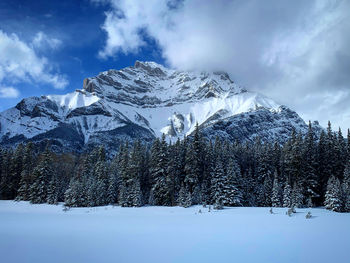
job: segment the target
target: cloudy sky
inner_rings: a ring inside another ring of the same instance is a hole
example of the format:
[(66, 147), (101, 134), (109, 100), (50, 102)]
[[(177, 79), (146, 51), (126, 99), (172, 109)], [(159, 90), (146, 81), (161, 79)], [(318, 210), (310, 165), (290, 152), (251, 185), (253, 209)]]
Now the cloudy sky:
[(0, 2), (0, 111), (13, 106), (24, 97), (55, 93), (62, 94), (81, 88), (83, 79), (111, 68), (119, 69), (134, 64), (135, 60), (151, 60), (175, 68), (193, 70), (226, 70), (236, 82), (250, 90), (258, 91), (295, 110), (306, 120), (319, 120), (323, 126), (330, 119), (336, 129), (339, 125), (344, 129), (350, 128), (350, 1), (324, 0), (317, 1), (257, 0), (183, 0), (149, 0), (145, 1), (119, 0), (92, 0), (30, 1), (5, 0)]

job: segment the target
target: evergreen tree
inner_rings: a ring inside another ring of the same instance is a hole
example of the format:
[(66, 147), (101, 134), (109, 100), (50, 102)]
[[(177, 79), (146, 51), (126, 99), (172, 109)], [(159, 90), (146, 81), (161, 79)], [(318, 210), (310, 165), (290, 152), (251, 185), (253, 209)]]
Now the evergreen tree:
[(2, 156), (1, 174), (0, 189), (0, 199), (9, 200), (7, 199), (12, 199), (11, 178), (11, 173), (10, 166), (12, 158), (12, 152), (10, 151), (3, 151)]
[(186, 208), (191, 206), (192, 204), (192, 199), (190, 191), (187, 189), (186, 188), (184, 184), (182, 184), (179, 193), (178, 204)]
[(302, 156), (302, 161), (301, 182), (300, 182), (305, 190), (305, 197), (309, 200), (315, 199), (315, 198), (319, 197), (318, 188), (319, 188), (318, 179), (316, 172), (317, 163), (316, 160), (316, 145), (315, 136), (312, 127), (311, 122), (309, 122), (308, 132), (305, 139), (302, 150), (303, 151)]
[(303, 199), (304, 201), (303, 191), (301, 186), (300, 183), (299, 183), (295, 181), (293, 186), (292, 193), (291, 198), (292, 196), (292, 207), (299, 208), (303, 207)]
[(324, 201), (325, 208), (333, 211), (340, 212), (342, 211), (342, 202), (341, 187), (339, 179), (337, 178), (334, 175), (329, 178), (327, 185), (327, 190), (325, 196), (325, 203)]
[(33, 145), (30, 141), (26, 146), (24, 151), (23, 162), (23, 168), (21, 172), (21, 177), (19, 185), (19, 187), (17, 195), (16, 200), (20, 201), (21, 200), (29, 200), (30, 191), (30, 187), (32, 183), (32, 175), (34, 164), (34, 158)]
[(276, 169), (274, 176), (273, 187), (272, 191), (272, 195), (271, 200), (273, 208), (274, 207), (280, 207), (281, 205), (281, 189), (280, 185), (278, 181), (278, 176), (277, 171)]
[(58, 181), (56, 177), (54, 176), (53, 175), (49, 183), (47, 191), (47, 203), (50, 204), (57, 204), (58, 202), (58, 190), (59, 192), (58, 185)]
[(112, 204), (112, 205), (116, 203), (117, 201), (117, 177), (115, 173), (117, 171), (111, 171), (108, 179), (108, 181), (107, 200), (108, 204)]
[(101, 146), (98, 153), (98, 158), (94, 171), (94, 176), (96, 179), (96, 204), (97, 206), (104, 205), (108, 204), (108, 192), (109, 178), (107, 173), (105, 149)]
[(348, 161), (346, 166), (345, 166), (343, 179), (342, 188), (343, 197), (344, 211), (349, 212), (350, 212), (350, 161)]
[(23, 169), (23, 145), (19, 144), (14, 152), (12, 160), (10, 162), (10, 168), (9, 174), (10, 172), (10, 178), (8, 187), (9, 189), (9, 197), (10, 199), (14, 199), (17, 195), (17, 190), (18, 190), (21, 177), (21, 173)]
[(188, 148), (186, 153), (185, 166), (184, 170), (185, 172), (185, 177), (184, 181), (185, 185), (189, 190), (191, 194), (192, 198), (192, 203), (197, 205), (200, 201), (200, 182), (203, 170), (202, 161), (202, 150), (203, 152), (201, 136), (199, 132), (198, 123), (197, 124), (194, 133), (194, 137), (191, 143), (189, 143)]
[(46, 149), (42, 157), (42, 159), (39, 163), (35, 168), (33, 172), (33, 183), (30, 188), (30, 196), (29, 196), (31, 203), (45, 203), (47, 200), (47, 192), (48, 184), (54, 173), (53, 174), (52, 165), (52, 160), (50, 152)]
[(292, 190), (291, 186), (287, 183), (286, 184), (283, 191), (283, 207), (289, 207), (289, 209), (292, 205)]
[(230, 160), (228, 167), (227, 173), (224, 179), (223, 186), (223, 193), (222, 204), (228, 206), (242, 206), (242, 197), (243, 199), (241, 188), (242, 188), (241, 179), (241, 174), (240, 169), (234, 157), (231, 157)]
[(134, 144), (129, 164), (128, 175), (128, 180), (127, 184), (128, 190), (128, 198), (127, 196), (129, 206), (141, 206), (143, 202), (142, 201), (141, 182), (140, 184), (141, 176), (142, 154), (140, 142), (136, 141)]
[(213, 172), (211, 184), (212, 199), (213, 203), (217, 206), (222, 206), (224, 201), (225, 178), (225, 174), (221, 158), (218, 158), (216, 161), (215, 167)]
[(350, 129), (348, 129), (347, 136), (347, 156), (346, 160), (349, 161), (350, 161)]
[(152, 181), (152, 186), (151, 193), (152, 199), (150, 203), (156, 205), (173, 205), (174, 201), (173, 195), (174, 191), (174, 184), (173, 186), (174, 181), (171, 177), (172, 174), (169, 174), (167, 168), (169, 163), (168, 158), (167, 145), (165, 139), (165, 135), (162, 136), (162, 141), (156, 140), (153, 145), (151, 151), (151, 169), (150, 174)]

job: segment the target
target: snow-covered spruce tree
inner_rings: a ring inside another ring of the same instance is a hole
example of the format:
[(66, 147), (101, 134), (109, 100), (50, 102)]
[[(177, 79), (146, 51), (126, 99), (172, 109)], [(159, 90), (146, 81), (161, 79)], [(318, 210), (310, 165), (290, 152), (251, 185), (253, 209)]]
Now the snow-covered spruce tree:
[(119, 205), (124, 206), (122, 207), (128, 206), (128, 199), (127, 201), (128, 193), (128, 180), (129, 182), (128, 168), (130, 159), (129, 152), (129, 146), (127, 141), (125, 145), (123, 145), (120, 149), (119, 156), (119, 170), (120, 178), (119, 193), (118, 202), (119, 200)]
[(299, 182), (294, 182), (293, 188), (292, 191), (292, 207), (299, 208), (303, 207), (303, 201), (304, 199), (302, 187)]
[(317, 152), (317, 171), (319, 178), (319, 185), (318, 194), (319, 192), (322, 197), (324, 197), (326, 190), (327, 182), (329, 178), (329, 175), (332, 174), (332, 169), (330, 164), (331, 160), (328, 159), (329, 152), (327, 144), (326, 133), (322, 129), (318, 143)]
[(212, 177), (211, 184), (212, 200), (214, 205), (218, 206), (222, 206), (223, 204), (224, 196), (225, 182), (226, 178), (222, 162), (220, 158), (219, 157), (216, 161), (216, 162)]
[(189, 190), (191, 194), (192, 200), (192, 204), (196, 204), (200, 203), (200, 183), (202, 172), (202, 154), (203, 152), (201, 136), (199, 132), (198, 123), (197, 124), (194, 133), (193, 140), (189, 144), (186, 152), (185, 165), (184, 169), (185, 175), (184, 181), (185, 185)]
[(271, 156), (271, 150), (270, 145), (266, 144), (265, 144), (260, 148), (260, 152), (258, 152), (258, 158), (257, 171), (256, 171), (258, 187), (257, 190), (257, 205), (262, 206), (271, 206), (272, 184), (273, 184), (272, 179), (272, 172), (273, 170)]
[(338, 132), (334, 134), (333, 139), (334, 155), (335, 157), (333, 167), (334, 175), (338, 178), (342, 178), (343, 175), (346, 162), (346, 143), (344, 137), (343, 137), (341, 129), (339, 128)]
[(171, 204), (174, 205), (176, 204), (178, 197), (178, 192), (180, 189), (181, 166), (180, 163), (180, 144), (179, 139), (176, 144), (172, 145), (172, 144), (169, 145), (167, 153), (168, 153), (168, 161), (166, 173), (169, 182), (168, 183), (169, 190), (172, 192), (170, 194), (171, 198)]
[(254, 191), (256, 188), (255, 181), (253, 177), (252, 169), (250, 167), (247, 172), (244, 174), (243, 187), (243, 201), (249, 206), (255, 206), (256, 204), (256, 196), (254, 195)]
[(132, 151), (128, 169), (128, 180), (127, 185), (128, 189), (128, 198), (127, 196), (129, 206), (135, 206), (137, 207), (142, 205), (143, 204), (141, 187), (141, 182), (140, 184), (141, 179), (142, 152), (140, 141), (136, 141), (133, 146), (133, 150)]
[(269, 206), (269, 208), (272, 204), (272, 199), (271, 201), (273, 186), (273, 181), (270, 175), (265, 177), (263, 186), (264, 198), (264, 206)]
[(349, 161), (350, 161), (350, 129), (348, 129), (347, 136), (347, 150), (346, 152), (347, 156), (346, 160)]
[(281, 188), (279, 183), (278, 178), (277, 170), (275, 170), (274, 177), (273, 185), (272, 194), (271, 200), (273, 208), (274, 207), (280, 207), (281, 205)]
[(114, 170), (115, 171), (110, 171), (108, 183), (107, 198), (108, 204), (112, 204), (112, 205), (116, 203), (117, 199), (117, 180), (116, 171)]
[(17, 201), (24, 200), (26, 201), (29, 200), (30, 187), (32, 183), (32, 175), (34, 164), (34, 160), (33, 145), (30, 141), (25, 147), (23, 159), (23, 168), (21, 172), (21, 177), (18, 190), (16, 199)]
[(98, 153), (98, 158), (94, 171), (94, 177), (96, 181), (96, 201), (95, 205), (98, 206), (104, 205), (108, 204), (108, 188), (109, 178), (107, 173), (105, 149), (102, 147), (100, 147)]
[(327, 190), (325, 196), (325, 200), (324, 204), (326, 209), (333, 210), (331, 211), (341, 212), (343, 208), (342, 199), (341, 187), (339, 179), (332, 175), (329, 179), (327, 185)]
[(8, 150), (4, 150), (2, 154), (2, 163), (1, 167), (2, 169), (1, 173), (0, 190), (0, 199), (7, 200), (7, 199), (11, 199), (11, 190), (10, 185), (11, 177), (10, 170), (10, 166), (12, 158), (12, 152)]
[(319, 197), (318, 189), (319, 191), (318, 177), (316, 173), (317, 162), (316, 161), (316, 142), (314, 133), (312, 127), (311, 122), (309, 122), (308, 132), (305, 138), (302, 149), (302, 157), (303, 155), (302, 162), (301, 177), (300, 179), (302, 184), (305, 191), (305, 196), (309, 203), (313, 199)]
[(201, 186), (202, 202), (204, 205), (211, 204), (211, 177), (213, 173), (214, 165), (214, 150), (212, 142), (210, 141), (205, 150), (205, 160), (204, 164), (203, 177)]
[(31, 203), (45, 203), (47, 200), (47, 192), (48, 184), (53, 175), (51, 154), (48, 149), (46, 149), (42, 156), (41, 160), (37, 166), (35, 168), (33, 172), (33, 182), (30, 188), (30, 196), (29, 198)]
[(241, 188), (242, 190), (241, 179), (241, 172), (236, 160), (233, 155), (229, 161), (229, 163), (227, 173), (224, 177), (223, 186), (223, 192), (222, 205), (231, 206), (242, 206), (242, 197), (243, 199)]
[(56, 177), (54, 176), (53, 175), (49, 183), (47, 191), (47, 203), (50, 204), (57, 204), (58, 202), (58, 190), (59, 192), (58, 185), (58, 181)]
[(70, 181), (69, 187), (68, 188), (65, 192), (64, 196), (65, 206), (72, 207), (94, 206), (94, 202), (91, 206), (87, 199), (88, 195), (87, 190), (84, 194), (85, 188), (84, 190), (83, 184), (80, 180), (72, 178)]
[(190, 191), (188, 190), (184, 184), (182, 184), (179, 193), (178, 201), (178, 205), (179, 205), (186, 208), (191, 206), (192, 204), (192, 199)]
[(349, 160), (346, 165), (344, 171), (343, 181), (342, 186), (343, 199), (344, 207), (344, 211), (349, 212), (350, 212), (350, 160)]
[(289, 209), (292, 205), (292, 189), (289, 183), (286, 183), (283, 191), (283, 207), (289, 207)]
[(174, 203), (173, 195), (174, 191), (173, 179), (171, 178), (172, 174), (168, 173), (167, 168), (169, 164), (167, 146), (164, 133), (161, 141), (155, 140), (151, 150), (151, 167), (150, 174), (152, 185), (151, 191), (152, 199), (152, 205), (164, 205), (168, 206)]
[(9, 190), (9, 198), (14, 200), (17, 195), (17, 190), (18, 190), (21, 177), (21, 173), (23, 169), (23, 160), (24, 148), (22, 144), (19, 144), (16, 149), (14, 153), (9, 167), (10, 171), (9, 170), (11, 180), (9, 182), (9, 186), (8, 184)]

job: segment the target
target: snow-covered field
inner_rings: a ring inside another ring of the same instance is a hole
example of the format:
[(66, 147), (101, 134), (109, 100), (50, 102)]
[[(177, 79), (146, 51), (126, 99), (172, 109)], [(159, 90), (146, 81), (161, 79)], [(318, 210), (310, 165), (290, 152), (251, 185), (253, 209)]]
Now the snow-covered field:
[[(173, 207), (157, 207), (123, 208), (110, 206), (94, 208), (75, 208), (64, 212), (62, 205), (31, 205), (27, 202), (0, 201), (0, 262), (8, 263), (15, 262), (66, 262), (115, 262), (119, 263), (130, 262), (259, 262), (277, 263), (288, 262), (298, 263), (303, 262), (332, 262), (341, 263), (350, 262), (349, 252), (350, 246), (350, 215), (331, 212), (321, 209), (299, 209), (291, 217), (285, 216), (286, 208), (274, 209), (275, 214), (269, 214), (269, 208), (227, 208), (223, 210), (208, 212), (208, 209), (197, 206), (189, 208)], [(307, 211), (311, 211), (313, 216), (310, 220), (305, 218)], [(198, 213), (200, 208), (203, 213)]]

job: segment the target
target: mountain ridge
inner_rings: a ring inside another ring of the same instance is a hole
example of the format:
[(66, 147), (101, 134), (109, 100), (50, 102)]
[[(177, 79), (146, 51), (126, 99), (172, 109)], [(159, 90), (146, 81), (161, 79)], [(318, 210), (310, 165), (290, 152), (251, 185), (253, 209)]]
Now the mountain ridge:
[[(144, 62), (136, 61), (134, 66), (121, 69), (104, 71), (93, 77), (84, 80), (82, 89), (63, 95), (52, 95), (25, 98), (14, 107), (0, 113), (0, 142), (5, 145), (9, 145), (31, 140), (39, 143), (45, 139), (51, 139), (57, 146), (69, 151), (84, 150), (99, 144), (105, 145), (110, 148), (116, 147), (125, 140), (131, 141), (138, 139), (148, 142), (164, 133), (170, 141), (192, 134), (197, 122), (207, 138), (212, 138), (217, 135), (230, 140), (243, 140), (252, 141), (257, 136), (261, 137), (263, 141), (285, 141), (294, 128), (297, 132), (305, 133), (307, 129), (306, 123), (293, 111), (287, 107), (279, 104), (262, 94), (251, 92), (239, 86), (224, 72), (187, 72), (167, 68), (154, 62)], [(316, 129), (322, 129), (316, 122)]]

